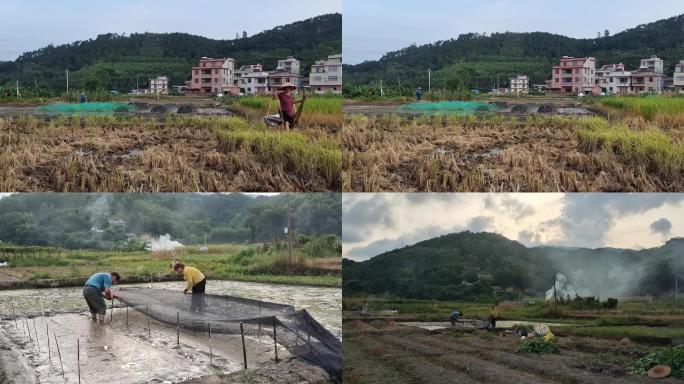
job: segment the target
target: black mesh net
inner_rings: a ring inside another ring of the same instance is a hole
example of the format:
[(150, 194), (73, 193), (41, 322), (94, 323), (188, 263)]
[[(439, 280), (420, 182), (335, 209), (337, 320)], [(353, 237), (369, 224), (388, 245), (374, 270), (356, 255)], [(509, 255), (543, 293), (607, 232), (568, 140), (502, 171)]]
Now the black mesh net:
[(220, 295), (186, 295), (180, 292), (143, 288), (123, 288), (115, 292), (118, 299), (144, 313), (148, 313), (151, 318), (161, 322), (197, 331), (207, 331), (210, 325), (212, 333), (240, 334), (240, 323), (257, 325), (254, 327), (243, 328), (245, 333), (259, 335), (269, 334), (273, 338), (274, 330), (277, 343), (283, 346), (291, 353), (323, 368), (337, 381), (341, 381), (342, 348), (340, 340), (327, 330), (304, 310), (295, 311), (293, 306), (271, 303), (263, 301)]

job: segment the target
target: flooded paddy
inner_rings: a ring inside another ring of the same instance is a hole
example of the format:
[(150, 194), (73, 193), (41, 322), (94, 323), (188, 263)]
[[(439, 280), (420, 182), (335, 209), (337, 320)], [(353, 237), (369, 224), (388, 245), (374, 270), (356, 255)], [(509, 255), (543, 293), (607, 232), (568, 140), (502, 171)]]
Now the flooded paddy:
[[(213, 335), (210, 347), (207, 332), (197, 332), (181, 329), (177, 347), (175, 326), (150, 320), (149, 330), (145, 314), (116, 305), (112, 316), (108, 310), (105, 324), (96, 324), (91, 321), (79, 287), (65, 288), (0, 291), (0, 372), (0, 382), (78, 383), (79, 355), (81, 382), (134, 383), (174, 383), (205, 377), (219, 373), (226, 374), (244, 369), (240, 335)], [(207, 294), (230, 295), (294, 305), (296, 309), (305, 309), (336, 336), (341, 337), (341, 289), (224, 281), (210, 281), (207, 287)], [(248, 369), (271, 363), (275, 356), (273, 339), (266, 330), (246, 329), (245, 341)], [(130, 285), (180, 291), (184, 286), (179, 282)], [(286, 349), (279, 345), (277, 354), (282, 360), (290, 357)], [(316, 367), (311, 367), (314, 372), (321, 371)], [(62, 367), (58, 361), (61, 353)]]

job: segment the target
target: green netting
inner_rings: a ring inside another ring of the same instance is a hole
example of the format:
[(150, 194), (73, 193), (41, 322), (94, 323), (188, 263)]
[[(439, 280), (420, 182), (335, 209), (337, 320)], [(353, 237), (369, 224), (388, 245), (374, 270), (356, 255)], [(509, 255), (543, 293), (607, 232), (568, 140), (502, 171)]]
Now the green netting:
[(496, 105), (482, 102), (462, 101), (447, 101), (443, 102), (418, 102), (402, 105), (399, 107), (399, 111), (410, 112), (417, 112), (429, 114), (462, 114), (466, 115), (470, 114), (492, 112), (496, 110)]
[(108, 102), (91, 102), (87, 103), (56, 103), (39, 106), (34, 109), (38, 112), (43, 112), (61, 114), (101, 114), (124, 113), (128, 113), (135, 112), (135, 107), (124, 103)]

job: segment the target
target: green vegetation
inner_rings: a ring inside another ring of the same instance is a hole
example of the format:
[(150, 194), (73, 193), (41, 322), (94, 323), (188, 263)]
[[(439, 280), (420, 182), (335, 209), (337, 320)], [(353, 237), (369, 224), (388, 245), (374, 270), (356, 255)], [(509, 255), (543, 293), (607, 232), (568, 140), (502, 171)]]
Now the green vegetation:
[(648, 121), (654, 120), (657, 115), (675, 115), (684, 114), (684, 97), (643, 96), (645, 97), (612, 97), (599, 99), (603, 105), (615, 108), (624, 109), (639, 115)]
[[(342, 98), (337, 96), (307, 96), (305, 104), (305, 109), (306, 113), (315, 113), (340, 114), (342, 106)], [(227, 99), (229, 103), (235, 102), (240, 105), (251, 108), (267, 111), (270, 104), (270, 109), (273, 114), (278, 111), (278, 101), (273, 99), (269, 96), (250, 96), (248, 97), (242, 97), (235, 99)], [(295, 94), (295, 99), (299, 100), (301, 96)]]
[(684, 170), (684, 142), (654, 127), (646, 130), (636, 130), (620, 123), (612, 123), (600, 118), (590, 118), (582, 121), (581, 127), (577, 132), (580, 142), (580, 151), (591, 152), (602, 150), (613, 152), (626, 164), (636, 167), (644, 167), (649, 173), (653, 173), (668, 179), (677, 179), (681, 177)]
[(517, 351), (524, 353), (549, 354), (550, 353), (555, 354), (559, 354), (560, 350), (558, 346), (553, 342), (547, 341), (540, 337), (537, 337), (525, 340), (519, 347)]
[[(473, 301), (488, 303), (504, 300), (519, 300), (522, 296), (539, 297), (552, 287), (555, 272), (566, 272), (558, 266), (566, 265), (572, 261), (574, 272), (580, 271), (583, 278), (581, 284), (590, 290), (601, 292), (609, 285), (622, 283), (621, 277), (611, 278), (605, 266), (620, 265), (628, 269), (644, 269), (644, 273), (640, 280), (631, 285), (631, 295), (670, 295), (672, 288), (671, 283), (680, 266), (677, 261), (681, 254), (683, 239), (674, 238), (661, 247), (639, 250), (630, 250), (606, 248), (591, 250), (587, 249), (554, 247), (530, 248), (495, 233), (473, 233), (468, 231), (441, 236), (378, 255), (362, 262), (345, 259), (343, 266), (345, 296), (364, 295), (385, 295), (407, 299)], [(570, 306), (574, 305), (586, 307), (585, 298), (578, 302), (571, 298), (566, 298)], [(601, 305), (596, 298), (590, 307)], [(603, 264), (597, 265), (596, 260), (602, 260)]]
[[(197, 247), (188, 246), (174, 251), (153, 252), (143, 251), (120, 251), (43, 249), (41, 254), (35, 254), (22, 247), (4, 247), (0, 253), (17, 274), (23, 274), (26, 280), (51, 279), (86, 277), (95, 272), (116, 270), (124, 276), (173, 275), (169, 267), (171, 259), (178, 258), (190, 265), (197, 266), (211, 278), (231, 280), (331, 286), (342, 285), (338, 270), (327, 268), (316, 260), (324, 261), (339, 258), (339, 243), (332, 241), (326, 236), (321, 238), (315, 237), (300, 236), (295, 243), (293, 260), (289, 261), (286, 243), (280, 242), (267, 244), (259, 247), (235, 244), (210, 244), (208, 253), (199, 252)], [(317, 254), (311, 256), (303, 249), (312, 241), (330, 245), (326, 247), (319, 247)]]
[(301, 66), (305, 75), (314, 61), (323, 59), (332, 54), (340, 53), (342, 45), (342, 18), (340, 14), (331, 14), (316, 17), (279, 27), (250, 36), (228, 40), (217, 40), (181, 33), (138, 33), (127, 36), (114, 33), (100, 35), (95, 39), (58, 46), (51, 46), (23, 54), (15, 62), (0, 62), (0, 85), (8, 85), (0, 90), (0, 101), (12, 98), (15, 79), (19, 80), (23, 97), (52, 97), (66, 88), (65, 68), (70, 70), (70, 89), (126, 91), (133, 88), (138, 75), (144, 87), (147, 79), (162, 74), (169, 76), (171, 84), (181, 84), (190, 77), (190, 70), (202, 56), (235, 58), (237, 65), (260, 63), (267, 69), (275, 68), (278, 60), (291, 55), (301, 60)]
[(672, 376), (680, 379), (684, 379), (684, 348), (668, 348), (655, 351), (633, 362), (629, 367), (629, 368), (632, 373), (644, 375), (653, 367), (657, 365), (668, 365), (672, 370)]
[(284, 132), (271, 130), (261, 127), (253, 127), (249, 129), (236, 130), (231, 128), (225, 129), (220, 129), (216, 131), (219, 141), (219, 149), (228, 153), (233, 152), (239, 149), (248, 150), (260, 161), (272, 164), (282, 164), (284, 170), (305, 178), (314, 175), (323, 175), (330, 189), (335, 189), (339, 184), (339, 175), (341, 171), (342, 153), (337, 142), (327, 138), (313, 139), (302, 133), (295, 131), (288, 131)]
[(576, 39), (544, 32), (518, 33), (511, 32), (487, 34), (470, 33), (461, 35), (457, 38), (420, 46), (412, 45), (401, 50), (387, 53), (379, 60), (369, 61), (354, 66), (345, 66), (345, 95), (350, 96), (362, 96), (355, 87), (361, 85), (370, 85), (379, 90), (379, 80), (383, 80), (386, 88), (403, 86), (405, 90), (393, 93), (411, 97), (416, 84), (426, 88), (428, 77), (427, 69), (432, 68), (432, 91), (437, 89), (464, 90), (475, 89), (488, 90), (497, 86), (506, 86), (508, 77), (523, 73), (530, 77), (530, 84), (542, 84), (550, 77), (552, 65), (557, 64), (563, 55), (578, 56), (595, 56), (598, 60), (597, 66), (610, 63), (625, 63), (628, 68), (638, 68), (642, 58), (655, 54), (664, 59), (666, 64), (666, 72), (671, 73), (675, 63), (684, 56), (684, 48), (681, 44), (681, 32), (684, 25), (684, 14), (671, 18), (640, 26), (609, 36), (587, 39)]
[[(331, 193), (301, 194), (253, 197), (236, 193), (228, 194), (16, 194), (0, 199), (0, 238), (5, 242), (21, 245), (46, 245), (71, 249), (137, 250), (144, 244), (129, 242), (130, 234), (159, 236), (167, 233), (186, 244), (202, 244), (206, 233), (208, 243), (250, 243), (280, 241), (284, 240), (283, 227), (287, 225), (288, 205), (292, 211), (292, 229), (302, 240), (302, 245), (306, 244), (306, 239), (326, 245), (331, 243), (328, 236), (341, 237), (341, 203), (339, 194)], [(35, 257), (28, 258), (26, 262), (45, 256), (45, 251), (30, 251)], [(307, 245), (307, 254), (311, 255), (313, 245)], [(325, 240), (315, 240), (319, 235), (324, 235)]]

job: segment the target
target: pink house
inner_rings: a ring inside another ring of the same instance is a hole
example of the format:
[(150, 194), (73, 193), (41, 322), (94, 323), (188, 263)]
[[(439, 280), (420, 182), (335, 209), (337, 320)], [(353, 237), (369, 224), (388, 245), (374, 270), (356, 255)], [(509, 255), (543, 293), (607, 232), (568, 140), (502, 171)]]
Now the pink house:
[(187, 91), (192, 92), (209, 95), (215, 95), (221, 93), (235, 95), (239, 95), (239, 88), (234, 85), (234, 60), (231, 58), (224, 58), (216, 59), (203, 57), (200, 61), (198, 66), (192, 68), (192, 78), (188, 87)]
[(595, 77), (596, 59), (592, 57), (576, 58), (575, 57), (563, 56), (558, 66), (553, 66), (551, 83), (549, 89), (552, 91), (564, 94), (577, 94), (581, 93), (590, 94), (598, 94), (601, 90), (595, 83)]

